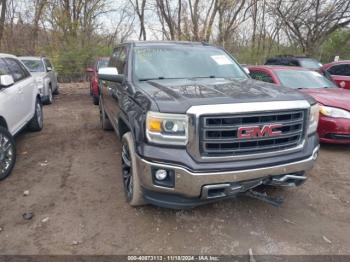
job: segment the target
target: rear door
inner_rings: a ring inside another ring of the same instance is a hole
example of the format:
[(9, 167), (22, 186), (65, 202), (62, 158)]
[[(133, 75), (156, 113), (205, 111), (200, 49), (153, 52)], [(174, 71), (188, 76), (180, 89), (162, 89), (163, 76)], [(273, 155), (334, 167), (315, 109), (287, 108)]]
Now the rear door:
[[(49, 76), (51, 84), (52, 89), (54, 92), (57, 88), (57, 76), (51, 63), (46, 57), (44, 60), (43, 58), (46, 69), (48, 77)], [(48, 68), (52, 68), (51, 69), (49, 72)]]
[(350, 64), (337, 64), (339, 65), (335, 65), (327, 69), (327, 70), (331, 75), (332, 80), (341, 88), (350, 89)]
[[(108, 116), (110, 120), (115, 127), (118, 125), (117, 120), (119, 116), (121, 99), (122, 94), (123, 90), (123, 84), (115, 82), (105, 81), (101, 81), (101, 89), (103, 97), (103, 102)], [(109, 63), (109, 67), (116, 67), (119, 74), (125, 74), (125, 69), (127, 53), (127, 49), (126, 46), (120, 46), (114, 50), (113, 56), (111, 58)]]
[(30, 120), (33, 116), (34, 111), (33, 94), (35, 88), (35, 84), (30, 74), (24, 66), (17, 59), (11, 58), (5, 58), (5, 61), (14, 79), (17, 88), (17, 92), (19, 96), (19, 104), (16, 105), (16, 109), (21, 116), (22, 119), (21, 122), (26, 122)]

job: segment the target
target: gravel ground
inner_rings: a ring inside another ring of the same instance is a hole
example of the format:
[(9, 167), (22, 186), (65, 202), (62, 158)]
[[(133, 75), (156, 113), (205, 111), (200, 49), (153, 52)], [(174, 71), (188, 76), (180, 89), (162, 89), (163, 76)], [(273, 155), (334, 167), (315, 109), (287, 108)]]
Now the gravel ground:
[[(282, 208), (276, 208), (256, 200), (244, 197), (216, 203), (189, 210), (175, 211), (149, 206), (135, 209), (125, 204), (120, 171), (120, 143), (113, 132), (104, 132), (99, 128), (98, 107), (94, 106), (88, 92), (88, 83), (61, 85), (61, 93), (52, 105), (44, 107), (45, 119), (44, 131), (37, 133), (22, 132), (16, 139), (18, 148), (18, 157), (16, 166), (11, 176), (0, 183), (0, 254), (202, 254), (247, 254), (250, 247), (254, 254), (350, 254), (350, 146), (336, 146), (322, 145), (320, 157), (316, 166), (303, 186), (298, 188), (272, 190), (272, 193), (284, 196), (286, 200)], [(31, 211), (34, 215), (31, 220), (24, 220), (22, 214)]]

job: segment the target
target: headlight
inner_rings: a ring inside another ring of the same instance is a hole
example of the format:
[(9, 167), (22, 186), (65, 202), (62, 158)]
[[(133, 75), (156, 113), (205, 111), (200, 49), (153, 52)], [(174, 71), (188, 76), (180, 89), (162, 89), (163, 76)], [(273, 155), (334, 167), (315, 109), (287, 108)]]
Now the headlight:
[(350, 112), (347, 111), (342, 109), (331, 107), (325, 106), (321, 106), (320, 108), (320, 112), (321, 114), (329, 117), (340, 118), (345, 118), (350, 119)]
[(147, 139), (151, 142), (160, 144), (181, 145), (186, 145), (188, 140), (188, 118), (186, 115), (178, 114), (169, 114), (154, 112), (148, 112), (146, 122), (146, 133)]
[(44, 79), (42, 78), (36, 78), (36, 83), (40, 85), (43, 85), (44, 83)]
[(320, 109), (318, 104), (316, 104), (312, 106), (311, 105), (309, 119), (309, 123), (308, 134), (311, 134), (316, 132), (317, 130), (319, 118), (319, 113)]

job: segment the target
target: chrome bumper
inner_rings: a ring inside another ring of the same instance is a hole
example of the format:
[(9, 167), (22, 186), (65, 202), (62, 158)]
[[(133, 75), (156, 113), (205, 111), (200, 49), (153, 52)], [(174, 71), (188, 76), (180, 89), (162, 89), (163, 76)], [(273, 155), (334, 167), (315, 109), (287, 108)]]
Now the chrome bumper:
[[(299, 161), (286, 164), (254, 169), (250, 169), (235, 171), (211, 172), (199, 172), (201, 173), (192, 172), (180, 166), (157, 163), (152, 162), (142, 159), (138, 154), (136, 157), (137, 170), (143, 187), (149, 190), (158, 192), (178, 194), (188, 197), (200, 197), (203, 186), (238, 182), (261, 178), (301, 172), (311, 170), (318, 155), (319, 147), (318, 145), (314, 150), (312, 156), (306, 159)], [(175, 171), (175, 187), (173, 188), (162, 187), (153, 184), (151, 172), (153, 168), (171, 169)]]

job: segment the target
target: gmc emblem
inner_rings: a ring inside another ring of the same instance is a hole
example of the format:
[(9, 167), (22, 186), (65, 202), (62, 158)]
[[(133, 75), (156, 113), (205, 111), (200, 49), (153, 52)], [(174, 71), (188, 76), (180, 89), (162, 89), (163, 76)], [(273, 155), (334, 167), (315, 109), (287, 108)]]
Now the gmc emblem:
[(283, 133), (280, 131), (274, 129), (280, 128), (283, 126), (280, 124), (271, 124), (269, 125), (265, 125), (261, 128), (258, 126), (254, 126), (240, 127), (238, 128), (237, 137), (240, 139), (254, 138), (261, 137), (272, 137), (281, 135)]

